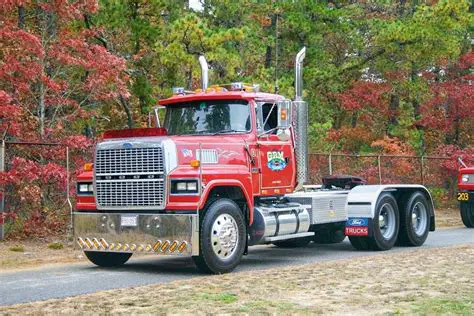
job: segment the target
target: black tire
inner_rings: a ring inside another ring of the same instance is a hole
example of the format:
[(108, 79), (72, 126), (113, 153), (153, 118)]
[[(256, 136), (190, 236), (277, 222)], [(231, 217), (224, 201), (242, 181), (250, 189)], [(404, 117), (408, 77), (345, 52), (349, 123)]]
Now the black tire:
[(349, 239), (351, 244), (355, 249), (360, 250), (370, 250), (371, 248), (371, 241), (368, 237), (350, 236), (349, 235)]
[[(374, 250), (382, 250), (382, 251), (391, 249), (395, 245), (399, 231), (400, 227), (400, 218), (398, 206), (396, 201), (392, 194), (388, 193), (383, 193), (379, 198), (376, 205), (375, 211), (375, 215), (373, 221), (373, 234), (370, 240), (370, 248)], [(391, 213), (390, 209), (393, 210), (393, 219), (390, 215), (390, 222), (387, 217), (388, 225), (382, 225), (384, 227), (391, 233), (384, 237), (385, 231), (382, 230), (379, 216), (380, 217), (384, 213)], [(390, 225), (394, 225), (393, 227)]]
[[(474, 228), (474, 202), (471, 201), (467, 203), (465, 202), (461, 202), (460, 207), (460, 212), (462, 221), (464, 225), (468, 228)], [(473, 197), (473, 195), (470, 196)]]
[[(209, 205), (202, 219), (200, 227), (200, 237), (199, 244), (200, 252), (199, 256), (193, 256), (193, 259), (198, 268), (203, 272), (217, 274), (227, 273), (233, 270), (240, 262), (243, 254), (245, 250), (247, 233), (245, 220), (241, 210), (236, 203), (231, 200), (222, 198)], [(217, 220), (221, 216), (227, 215), (226, 220), (231, 221), (230, 218), (235, 222), (235, 226), (231, 226), (237, 228), (237, 244), (229, 252), (229, 257), (222, 258), (228, 253), (220, 255), (215, 252), (214, 247), (218, 247), (222, 245), (221, 243), (213, 245), (212, 237), (217, 237), (217, 231), (212, 230), (214, 225), (221, 222)]]
[[(422, 192), (418, 191), (410, 195), (406, 196), (409, 199), (401, 201), (400, 229), (398, 239), (398, 244), (405, 246), (421, 246), (426, 241), (430, 228), (431, 206)], [(416, 216), (415, 228), (414, 226), (412, 216)]]
[(339, 229), (333, 229), (329, 231), (327, 231), (317, 232), (313, 239), (315, 243), (322, 244), (332, 244), (339, 243), (343, 242), (346, 236), (344, 234), (343, 228)]
[(84, 253), (88, 259), (90, 261), (94, 264), (98, 266), (105, 267), (113, 267), (122, 265), (127, 262), (132, 255), (132, 253), (123, 253), (103, 252), (99, 252), (85, 251)]
[(281, 248), (299, 248), (307, 246), (310, 242), (312, 238), (302, 237), (304, 238), (287, 239), (289, 240), (276, 241), (272, 243), (274, 245)]

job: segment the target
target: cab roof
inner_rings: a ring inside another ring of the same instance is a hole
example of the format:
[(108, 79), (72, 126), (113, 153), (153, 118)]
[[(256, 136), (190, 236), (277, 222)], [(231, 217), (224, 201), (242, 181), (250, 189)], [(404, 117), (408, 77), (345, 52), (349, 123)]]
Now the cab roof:
[(264, 101), (269, 100), (280, 100), (285, 98), (280, 95), (270, 93), (258, 92), (234, 91), (226, 91), (224, 92), (199, 92), (191, 94), (175, 95), (169, 98), (160, 100), (159, 103), (161, 105), (166, 105), (183, 102), (187, 102), (203, 100), (222, 100), (231, 99), (254, 100), (260, 100)]

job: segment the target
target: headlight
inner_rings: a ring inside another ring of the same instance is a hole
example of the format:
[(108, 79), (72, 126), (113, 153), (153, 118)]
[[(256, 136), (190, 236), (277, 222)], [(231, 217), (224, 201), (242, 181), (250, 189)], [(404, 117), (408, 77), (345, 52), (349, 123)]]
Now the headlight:
[(191, 180), (171, 180), (171, 194), (196, 194), (199, 192), (198, 187), (198, 180), (193, 179)]
[(463, 174), (461, 180), (461, 181), (465, 183), (468, 182), (469, 182), (469, 174)]
[(88, 195), (93, 194), (93, 184), (89, 182), (90, 183), (78, 183), (77, 186), (77, 193), (81, 195)]

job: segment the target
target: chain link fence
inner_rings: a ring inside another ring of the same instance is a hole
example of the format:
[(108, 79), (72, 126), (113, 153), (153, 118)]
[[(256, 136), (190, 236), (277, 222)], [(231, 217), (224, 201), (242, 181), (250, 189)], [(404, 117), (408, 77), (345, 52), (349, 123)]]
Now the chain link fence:
[[(0, 191), (0, 241), (6, 233), (18, 232), (37, 235), (39, 230), (44, 230), (44, 234), (61, 231), (66, 234), (65, 229), (70, 228), (72, 206), (70, 190), (74, 187), (69, 175), (79, 172), (79, 166), (70, 163), (70, 149), (62, 144), (50, 143), (0, 142), (0, 170), (7, 179), (3, 179), (4, 184)], [(369, 184), (388, 184), (392, 183), (423, 184), (429, 188), (437, 204), (452, 205), (456, 204), (455, 195), (457, 182), (455, 173), (448, 173), (443, 164), (453, 159), (447, 157), (379, 155), (368, 154), (364, 155), (332, 153), (309, 153), (309, 183), (317, 184), (322, 183), (323, 176), (339, 174), (354, 175), (365, 178)], [(79, 155), (74, 153), (75, 157)]]
[(393, 184), (397, 183), (412, 184), (422, 184), (428, 187), (433, 195), (435, 200), (439, 204), (447, 204), (452, 205), (456, 204), (455, 195), (457, 188), (457, 180), (456, 173), (448, 172), (444, 163), (452, 161), (452, 158), (436, 156), (381, 155), (367, 154), (363, 155), (353, 154), (329, 153), (309, 153), (309, 183), (321, 183), (324, 176), (337, 174), (354, 175), (362, 177), (367, 180), (368, 184)]
[(59, 143), (33, 142), (9, 142), (1, 141), (0, 146), (0, 171), (2, 175), (2, 187), (0, 191), (0, 240), (4, 239), (6, 233), (25, 235), (45, 236), (70, 228), (72, 207), (70, 195), (69, 148)]

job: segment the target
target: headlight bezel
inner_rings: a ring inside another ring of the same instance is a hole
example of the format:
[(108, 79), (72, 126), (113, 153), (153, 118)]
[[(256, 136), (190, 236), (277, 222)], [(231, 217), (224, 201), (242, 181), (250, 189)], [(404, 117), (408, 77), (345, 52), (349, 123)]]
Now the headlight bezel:
[(93, 182), (77, 182), (76, 191), (78, 196), (90, 196), (94, 194), (94, 189)]
[(170, 179), (170, 194), (173, 195), (199, 195), (200, 193), (199, 180), (194, 178), (188, 178), (184, 179)]

